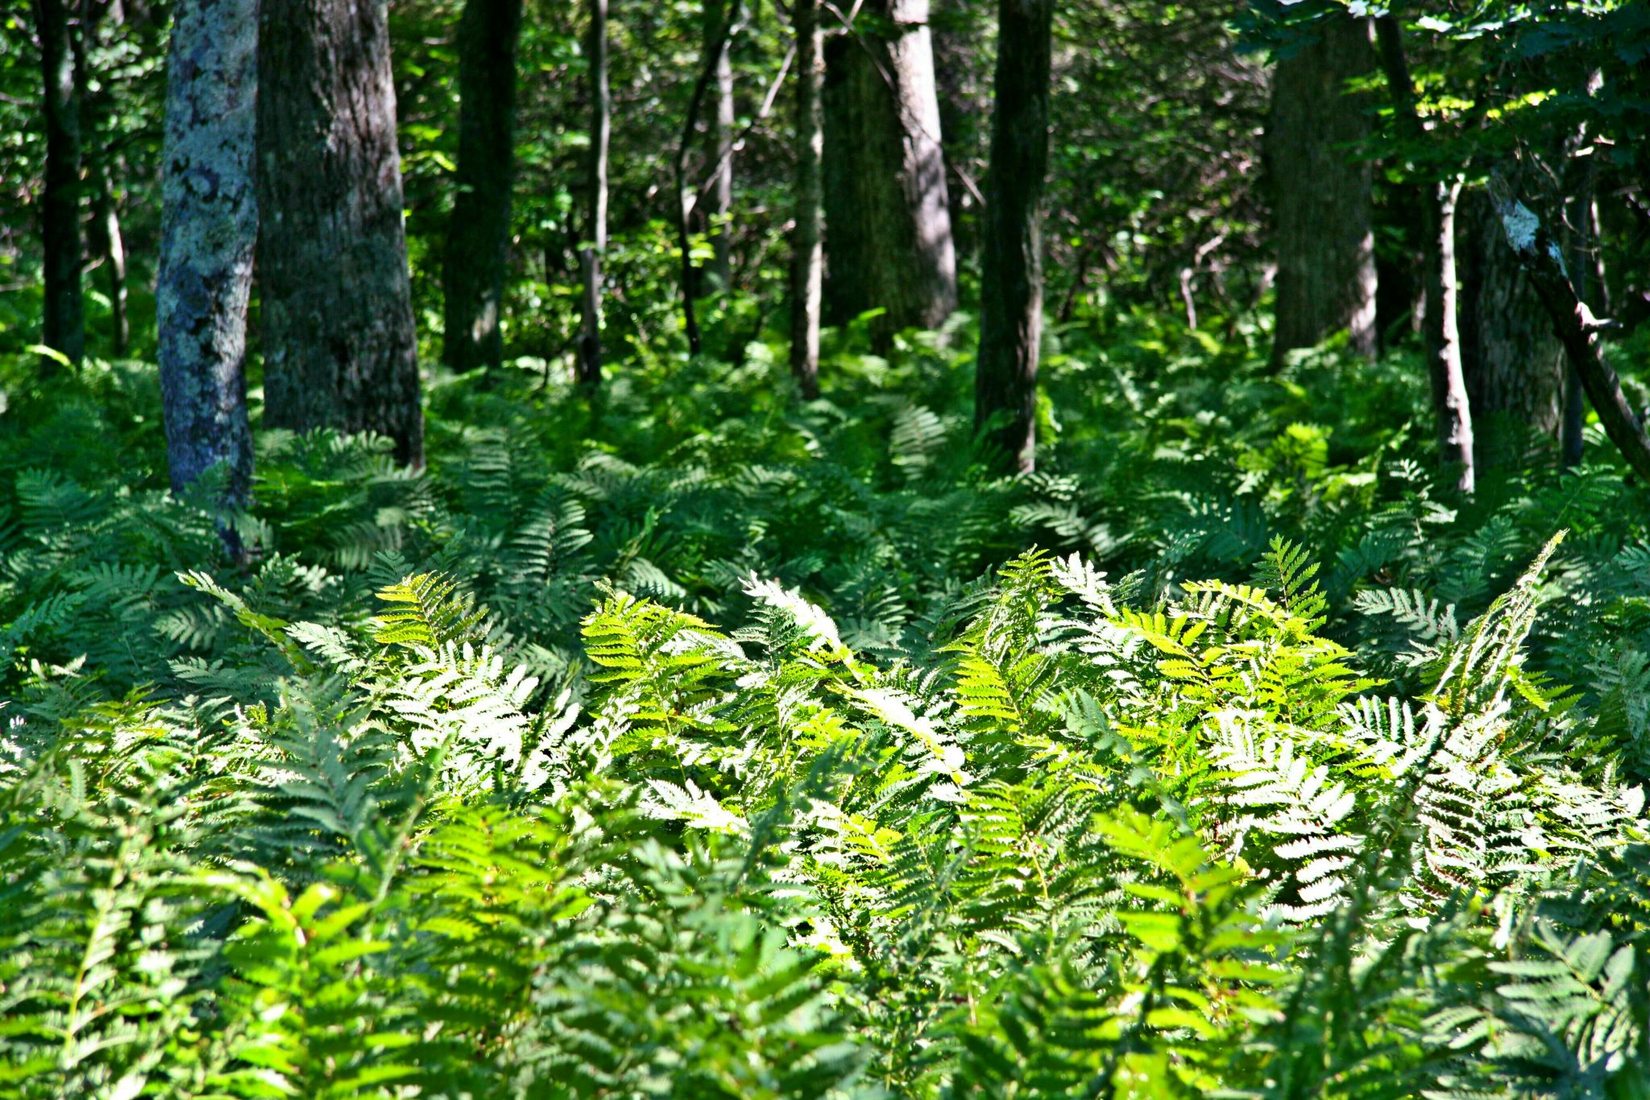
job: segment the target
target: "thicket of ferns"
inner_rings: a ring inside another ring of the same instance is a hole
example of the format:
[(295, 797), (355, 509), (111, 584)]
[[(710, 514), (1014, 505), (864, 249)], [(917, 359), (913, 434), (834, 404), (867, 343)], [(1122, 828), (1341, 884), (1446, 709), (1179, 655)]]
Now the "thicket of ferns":
[[(996, 484), (969, 473), (941, 352), (855, 416), (759, 399), (759, 366), (698, 391), (699, 422), (671, 423), (664, 378), (626, 413), (619, 449), (556, 442), (499, 396), (457, 394), (466, 415), (433, 422), (430, 475), (398, 473), (372, 442), (268, 435), (261, 456), (264, 560), (241, 577), (194, 571), (216, 538), (203, 511), (141, 486), (95, 490), (99, 469), (18, 470), (39, 449), (124, 424), (120, 376), (2, 449), (16, 501), (0, 532), (8, 698), (0, 744), (0, 1096), (1361, 1096), (1650, 1096), (1650, 848), (1640, 784), (1650, 775), (1650, 552), (1632, 515), (1643, 496), (1608, 469), (1507, 479), (1465, 524), (1419, 469), (1387, 453), (1337, 467), (1316, 428), (1243, 411), (1276, 404), (1271, 382), (1223, 379), (1231, 394), (1183, 417), (1208, 395), (1121, 366), (1086, 414), (1154, 411), (1107, 451), (1075, 430), (1038, 478)], [(1277, 386), (1320, 386), (1309, 366)], [(1108, 581), (1095, 560), (1132, 566)]]

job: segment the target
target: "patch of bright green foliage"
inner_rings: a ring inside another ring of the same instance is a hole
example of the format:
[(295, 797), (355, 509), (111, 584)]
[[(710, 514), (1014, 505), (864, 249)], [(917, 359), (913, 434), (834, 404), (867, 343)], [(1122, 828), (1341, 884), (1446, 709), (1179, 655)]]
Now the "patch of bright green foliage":
[(1650, 858), (1641, 785), (1650, 774), (1650, 511), (1596, 438), (1579, 473), (1510, 464), (1487, 473), (1477, 501), (1455, 500), (1421, 460), (1429, 439), (1414, 363), (1358, 364), (1319, 354), (1265, 376), (1244, 345), (1125, 318), (1065, 332), (1050, 363), (1039, 474), (992, 480), (969, 446), (967, 336), (912, 338), (888, 361), (840, 351), (826, 367), (827, 399), (799, 405), (769, 347), (753, 344), (741, 365), (635, 357), (596, 406), (560, 384), (445, 380), (431, 392), (428, 471), (397, 471), (378, 442), (264, 433), (250, 537), (264, 552), (247, 570), (212, 568), (217, 538), (203, 509), (165, 494), (152, 367), (96, 365), (46, 384), (17, 362), (1, 417), (0, 642), (7, 654), (0, 742), (0, 1096), (637, 1096), (1642, 1096), (1650, 1093)]

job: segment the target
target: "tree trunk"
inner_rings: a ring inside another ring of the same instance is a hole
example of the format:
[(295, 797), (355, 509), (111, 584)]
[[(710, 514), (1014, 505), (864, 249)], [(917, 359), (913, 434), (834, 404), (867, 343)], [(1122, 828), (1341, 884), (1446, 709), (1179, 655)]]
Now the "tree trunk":
[(244, 368), (248, 304), (257, 236), (257, 210), (253, 175), (256, 122), (257, 0), (178, 0), (168, 56), (163, 165), (162, 237), (156, 291), (159, 371), (171, 485), (182, 494), (207, 472), (218, 468), (220, 528), (232, 557), (240, 557), (241, 544), (222, 517), (247, 506), (252, 476), (252, 444), (245, 400)]
[(1562, 348), (1506, 239), (1490, 200), (1482, 191), (1474, 191), (1462, 201), (1459, 238), (1462, 244), (1460, 316), (1463, 370), (1470, 404), (1479, 465), (1507, 464), (1521, 459), (1529, 430), (1555, 440), (1561, 421), (1565, 367)]
[(1458, 490), (1471, 494), (1475, 487), (1474, 431), (1470, 401), (1465, 381), (1458, 321), (1459, 313), (1455, 250), (1456, 210), (1462, 183), (1458, 177), (1435, 184), (1434, 200), (1428, 209), (1427, 310), (1425, 336), (1430, 385), (1436, 414), (1438, 443), (1444, 466), (1456, 474)]
[[(731, 35), (722, 35), (714, 60), (715, 108), (712, 118), (710, 145), (714, 159), (705, 202), (702, 207), (714, 253), (711, 271), (716, 291), (725, 293), (731, 286), (732, 268), (729, 218), (733, 199), (733, 151), (736, 108)], [(705, 17), (707, 42), (715, 43), (730, 2), (734, 6), (733, 19), (738, 22), (740, 0), (712, 0), (706, 4)]]
[(964, 258), (976, 258), (981, 247), (977, 190), (971, 180), (984, 172), (976, 166), (981, 156), (983, 101), (988, 91), (983, 86), (982, 35), (972, 8), (965, 0), (932, 0), (930, 17), (944, 160), (947, 168), (947, 192), (953, 199), (951, 209), (955, 253)]
[(111, 352), (116, 357), (124, 357), (129, 353), (130, 340), (127, 265), (118, 207), (108, 166), (100, 166), (94, 183), (93, 203), (92, 246), (103, 258), (107, 294), (111, 304)]
[[(1459, 176), (1428, 183), (1421, 204), (1426, 296), (1425, 345), (1440, 457), (1445, 468), (1455, 473), (1459, 490), (1470, 494), (1475, 485), (1472, 413), (1464, 376), (1458, 323), (1457, 282), (1455, 266), (1455, 210), (1461, 187)], [(1416, 106), (1414, 87), (1403, 46), (1401, 28), (1390, 13), (1375, 20), (1382, 68), (1393, 99), (1396, 122), (1409, 140), (1419, 146), (1428, 139)]]
[(1599, 324), (1578, 294), (1564, 265), (1559, 244), (1534, 213), (1517, 200), (1504, 180), (1491, 176), (1491, 194), (1509, 245), (1528, 275), (1536, 293), (1607, 434), (1629, 466), (1643, 481), (1650, 484), (1650, 438), (1622, 391), (1619, 379), (1604, 357), (1598, 340)]
[(576, 374), (581, 385), (592, 387), (600, 384), (602, 365), (602, 285), (601, 264), (607, 241), (608, 170), (611, 110), (607, 57), (607, 0), (591, 0), (587, 50), (592, 108), (590, 148), (588, 158), (588, 242), (579, 250), (583, 284), (581, 333)]
[(797, 56), (796, 138), (796, 210), (791, 263), (790, 368), (805, 399), (817, 398), (823, 270), (822, 225), (824, 124), (820, 97), (824, 74), (819, 0), (793, 0)]
[(1035, 460), (1036, 388), (1043, 298), (1041, 212), (1048, 156), (1049, 90), (1053, 0), (999, 0), (999, 37), (984, 236), (980, 346), (976, 371), (976, 430), (988, 433), (1003, 472), (1031, 473)]
[[(1577, 157), (1574, 151), (1585, 143), (1586, 135), (1584, 131), (1564, 150), (1569, 169), (1564, 173), (1565, 193), (1571, 196), (1566, 217), (1568, 262), (1578, 299), (1597, 315), (1609, 315), (1609, 304), (1601, 253), (1597, 246), (1599, 231), (1599, 213), (1596, 198), (1596, 156)], [(1578, 369), (1566, 360), (1563, 416), (1560, 434), (1561, 463), (1566, 469), (1578, 466), (1583, 456), (1586, 396)]]
[(84, 335), (80, 209), (81, 140), (79, 99), (68, 0), (35, 0), (35, 13), (42, 54), (43, 104), (46, 152), (43, 204), (44, 286), (43, 342), (78, 365), (84, 354)]
[(448, 229), (444, 267), (445, 333), (442, 358), (456, 371), (500, 367), (503, 356), (501, 321), (510, 242), (517, 45), (522, 17), (522, 0), (466, 0), (458, 31), (460, 106), (457, 190)]
[(894, 332), (907, 327), (937, 328), (957, 305), (956, 273), (930, 33), (927, 26), (928, 0), (867, 0), (861, 10), (866, 16), (853, 33), (832, 38), (826, 49), (826, 74), (823, 97), (825, 124), (825, 191), (828, 255), (826, 294), (832, 316), (842, 322), (879, 306), (887, 311), (872, 328), (878, 342), (885, 347)]
[(1347, 82), (1374, 71), (1367, 21), (1336, 16), (1317, 23), (1318, 38), (1277, 63), (1265, 143), (1278, 261), (1273, 359), (1276, 366), (1291, 349), (1314, 346), (1337, 332), (1348, 331), (1352, 347), (1360, 354), (1373, 355), (1376, 348), (1376, 277), (1372, 223), (1372, 166), (1355, 147), (1370, 134), (1369, 105), (1346, 89)]
[(416, 341), (403, 222), (403, 204), (385, 0), (264, 0), (260, 12), (257, 196), (261, 217), (259, 256), (267, 425), (303, 431), (321, 427), (377, 432), (393, 438), (398, 461), (418, 467), (424, 459)]
[(98, 258), (106, 281), (106, 291), (110, 304), (110, 349), (115, 358), (128, 354), (130, 334), (128, 316), (126, 256), (113, 183), (122, 161), (107, 150), (105, 132), (115, 107), (108, 82), (94, 85), (88, 66), (88, 45), (98, 45), (104, 20), (117, 27), (124, 21), (124, 13), (118, 1), (101, 7), (90, 0), (80, 0), (80, 33), (72, 37), (82, 139), (88, 150), (85, 160), (85, 188), (92, 208), (87, 245), (89, 254)]

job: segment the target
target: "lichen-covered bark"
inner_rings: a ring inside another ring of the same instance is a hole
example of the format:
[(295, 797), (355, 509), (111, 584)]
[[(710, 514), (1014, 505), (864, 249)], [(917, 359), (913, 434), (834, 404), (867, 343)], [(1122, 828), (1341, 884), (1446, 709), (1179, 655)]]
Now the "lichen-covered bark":
[(1367, 21), (1332, 16), (1315, 25), (1316, 38), (1277, 62), (1265, 142), (1266, 163), (1278, 260), (1273, 358), (1278, 363), (1289, 349), (1313, 346), (1339, 331), (1348, 331), (1353, 349), (1370, 356), (1376, 349), (1376, 276), (1372, 222), (1372, 166), (1355, 148), (1370, 132), (1369, 104), (1347, 90), (1348, 82), (1374, 70)]
[(411, 466), (423, 463), (423, 434), (416, 346), (403, 222), (403, 205), (385, 0), (263, 0), (259, 22), (259, 64), (257, 197), (261, 215), (258, 265), (261, 293), (267, 425), (302, 430), (324, 427), (381, 433), (394, 439), (396, 459)]
[(823, 214), (823, 123), (821, 102), (824, 62), (819, 22), (820, 0), (792, 0), (797, 48), (796, 119), (796, 210), (791, 261), (790, 368), (803, 395), (808, 398), (817, 397), (823, 270), (822, 228)]
[[(178, 0), (169, 50), (163, 156), (162, 238), (156, 292), (159, 372), (172, 489), (183, 493), (207, 472), (218, 469), (221, 512), (245, 508), (252, 479), (252, 445), (245, 401), (244, 368), (248, 306), (257, 233), (257, 213), (253, 181), (255, 124), (257, 0)], [(232, 554), (239, 544), (226, 534)]]
[(880, 343), (902, 327), (938, 327), (957, 305), (956, 269), (928, 13), (928, 0), (869, 0), (859, 9), (867, 16), (854, 32), (832, 38), (826, 49), (826, 77), (824, 85), (827, 261), (826, 304), (833, 318), (843, 322), (876, 307), (888, 311), (873, 328)]
[(1054, 0), (999, 0), (999, 38), (983, 250), (980, 348), (976, 370), (976, 430), (987, 430), (1006, 472), (1030, 472), (1034, 468), (1036, 392), (1043, 296), (1041, 215), (1047, 165), (1051, 31)]
[(43, 342), (78, 364), (84, 355), (84, 335), (80, 212), (81, 139), (78, 100), (68, 0), (35, 0), (36, 29), (40, 40), (43, 84), (43, 116), (46, 150), (42, 212), (44, 256), (44, 292)]
[(1471, 407), (1479, 465), (1494, 465), (1522, 459), (1521, 448), (1532, 432), (1553, 442), (1560, 428), (1566, 363), (1560, 343), (1505, 237), (1488, 195), (1476, 190), (1463, 198), (1459, 217), (1460, 321), (1463, 370)]
[(502, 362), (502, 306), (509, 251), (514, 152), (516, 56), (522, 13), (522, 0), (466, 0), (458, 31), (460, 109), (455, 201), (448, 228), (444, 266), (444, 361), (455, 370), (465, 371), (481, 367), (497, 368)]

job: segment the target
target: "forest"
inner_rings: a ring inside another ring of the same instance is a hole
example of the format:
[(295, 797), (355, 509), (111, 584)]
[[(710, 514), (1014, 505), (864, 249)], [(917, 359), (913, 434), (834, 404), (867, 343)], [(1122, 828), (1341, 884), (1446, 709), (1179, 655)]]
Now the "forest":
[(14, 0), (0, 9), (0, 1099), (536, 1098), (1355, 1098), (1650, 1100), (1650, 12), (1643, 0), (664, 0)]

